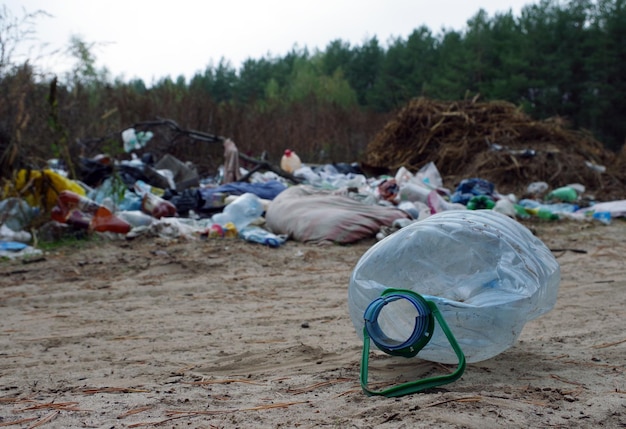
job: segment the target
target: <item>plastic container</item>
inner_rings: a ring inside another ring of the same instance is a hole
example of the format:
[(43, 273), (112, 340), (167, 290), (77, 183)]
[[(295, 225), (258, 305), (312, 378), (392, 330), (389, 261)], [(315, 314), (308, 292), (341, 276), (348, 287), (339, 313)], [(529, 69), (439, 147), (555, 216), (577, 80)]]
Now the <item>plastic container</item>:
[(496, 204), (494, 200), (489, 196), (487, 195), (477, 195), (470, 198), (466, 205), (467, 209), (471, 210), (488, 209), (493, 209)]
[(61, 223), (65, 223), (79, 229), (88, 229), (90, 225), (93, 216), (101, 206), (94, 201), (86, 197), (80, 195), (68, 190), (60, 192), (57, 199), (57, 204), (51, 209), (51, 218), (56, 221)]
[(535, 208), (529, 208), (525, 209), (527, 213), (537, 217), (544, 220), (559, 220), (560, 218), (559, 214), (555, 213), (549, 209), (544, 207), (539, 207)]
[(262, 215), (264, 211), (263, 203), (257, 195), (250, 193), (245, 193), (226, 206), (222, 212), (214, 215), (212, 218), (212, 222), (220, 225), (223, 227), (229, 222), (233, 223), (237, 231), (241, 231), (253, 221)]
[(301, 161), (298, 155), (293, 151), (289, 149), (286, 149), (281, 159), (280, 165), (282, 170), (288, 173), (293, 174), (294, 172), (302, 167)]
[[(360, 259), (351, 275), (348, 293), (349, 312), (357, 333), (364, 339), (365, 315), (368, 307), (390, 288), (410, 291), (433, 303), (449, 326), (468, 362), (478, 362), (495, 356), (514, 345), (526, 322), (551, 310), (555, 304), (560, 281), (560, 267), (550, 250), (524, 226), (507, 216), (491, 210), (453, 210), (436, 214), (403, 228), (374, 245)], [(389, 341), (396, 342), (401, 349), (409, 342), (416, 323), (415, 306), (400, 299), (379, 315), (378, 323)], [(417, 356), (424, 359), (444, 363), (454, 363), (460, 360), (448, 337), (438, 324), (429, 340)], [(370, 335), (375, 344), (377, 339)]]
[(146, 213), (158, 219), (165, 217), (175, 217), (177, 213), (176, 206), (170, 202), (150, 192), (145, 192), (142, 198), (141, 210)]
[(417, 201), (427, 203), (428, 199), (428, 196), (433, 189), (413, 183), (405, 183), (400, 185), (400, 193), (399, 193), (401, 201), (408, 201), (413, 202)]
[(113, 214), (110, 210), (103, 206), (96, 211), (90, 223), (90, 229), (94, 231), (103, 232), (110, 232), (123, 234), (127, 234), (132, 228), (130, 224)]
[(578, 210), (578, 206), (570, 203), (559, 203), (543, 204), (535, 200), (527, 199), (521, 199), (520, 204), (525, 210), (529, 214), (545, 220), (560, 220), (561, 215), (574, 213)]
[(71, 191), (64, 190), (59, 194), (57, 204), (51, 211), (51, 218), (57, 222), (66, 223), (80, 229), (88, 229), (100, 232), (112, 232), (125, 234), (131, 230), (131, 225), (116, 216), (107, 208), (86, 197), (77, 194)]
[(260, 227), (256, 226), (247, 226), (239, 231), (239, 236), (249, 242), (257, 243), (269, 246), (269, 247), (276, 248), (283, 244), (286, 240), (284, 236), (280, 236), (272, 233)]
[(549, 193), (546, 197), (547, 200), (556, 200), (564, 202), (568, 202), (570, 203), (576, 201), (578, 197), (578, 192), (574, 187), (570, 186), (566, 186), (555, 189)]
[(154, 217), (143, 212), (139, 210), (126, 210), (116, 212), (117, 216), (132, 226), (132, 227), (149, 226), (153, 223)]
[(492, 210), (496, 211), (503, 214), (513, 218), (521, 217), (522, 218), (526, 218), (530, 217), (523, 207), (515, 203), (509, 198), (501, 198), (495, 202), (495, 205)]
[[(101, 205), (89, 198), (68, 190), (60, 191), (57, 201), (57, 204), (61, 210), (61, 211), (66, 213), (72, 210), (76, 209), (84, 213), (94, 215), (101, 206)], [(60, 219), (54, 219), (58, 221)]]

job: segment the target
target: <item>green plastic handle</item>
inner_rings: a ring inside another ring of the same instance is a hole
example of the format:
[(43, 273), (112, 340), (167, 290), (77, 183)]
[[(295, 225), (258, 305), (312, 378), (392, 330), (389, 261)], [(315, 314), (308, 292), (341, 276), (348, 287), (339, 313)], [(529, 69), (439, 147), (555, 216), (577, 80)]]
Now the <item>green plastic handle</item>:
[[(360, 381), (363, 391), (369, 395), (380, 395), (388, 397), (397, 397), (415, 393), (428, 389), (453, 382), (459, 379), (465, 370), (466, 362), (465, 356), (454, 336), (434, 302), (430, 301), (426, 301), (432, 313), (439, 324), (451, 345), (459, 361), (457, 368), (453, 373), (446, 375), (442, 375), (409, 382), (404, 383), (381, 390), (372, 390), (367, 387), (368, 383), (368, 369), (370, 345), (370, 337), (365, 326), (363, 330), (364, 343), (362, 355), (360, 375)], [(385, 295), (391, 292), (399, 292), (412, 295), (420, 296), (413, 291), (398, 289), (388, 289), (382, 294)]]

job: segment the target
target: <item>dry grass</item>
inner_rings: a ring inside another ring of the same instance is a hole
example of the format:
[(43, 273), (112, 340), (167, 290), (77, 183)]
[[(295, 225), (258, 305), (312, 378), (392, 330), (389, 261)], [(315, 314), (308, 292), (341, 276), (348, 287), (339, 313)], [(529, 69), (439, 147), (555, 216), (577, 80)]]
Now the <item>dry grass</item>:
[[(386, 167), (392, 170), (404, 166), (414, 171), (433, 160), (448, 186), (455, 186), (463, 178), (478, 177), (493, 181), (501, 192), (523, 193), (526, 186), (533, 181), (545, 181), (554, 187), (572, 183), (581, 183), (594, 192), (599, 199), (625, 198), (626, 169), (620, 168), (615, 154), (603, 148), (601, 143), (585, 132), (568, 129), (560, 120), (534, 121), (512, 104), (505, 102), (480, 102), (475, 99), (462, 101), (448, 102), (419, 98), (411, 101), (378, 133), (368, 146), (364, 162), (374, 167)], [(604, 166), (608, 169), (603, 175), (586, 166), (585, 162)]]

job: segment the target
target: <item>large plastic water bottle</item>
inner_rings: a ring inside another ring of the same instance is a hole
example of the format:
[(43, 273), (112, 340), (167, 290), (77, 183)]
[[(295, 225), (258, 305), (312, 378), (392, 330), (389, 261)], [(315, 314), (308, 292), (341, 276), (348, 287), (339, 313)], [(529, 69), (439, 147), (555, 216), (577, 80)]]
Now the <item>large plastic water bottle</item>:
[(363, 338), (370, 338), (378, 348), (391, 354), (414, 356), (428, 360), (445, 363), (459, 362), (459, 354), (446, 328), (437, 323), (431, 333), (421, 331), (420, 316), (431, 311), (415, 295), (434, 305), (435, 315), (444, 319), (468, 362), (478, 362), (495, 356), (514, 345), (526, 322), (551, 310), (555, 304), (560, 281), (560, 266), (548, 248), (524, 226), (511, 218), (491, 210), (456, 210), (442, 212), (409, 225), (380, 241), (366, 252), (358, 262), (350, 278), (348, 296), (350, 316), (358, 334)]
[(212, 217), (212, 221), (217, 224), (224, 226), (230, 222), (235, 225), (237, 231), (240, 231), (263, 214), (264, 210), (263, 204), (260, 198), (256, 195), (252, 193), (245, 193), (226, 206), (222, 212), (217, 214)]

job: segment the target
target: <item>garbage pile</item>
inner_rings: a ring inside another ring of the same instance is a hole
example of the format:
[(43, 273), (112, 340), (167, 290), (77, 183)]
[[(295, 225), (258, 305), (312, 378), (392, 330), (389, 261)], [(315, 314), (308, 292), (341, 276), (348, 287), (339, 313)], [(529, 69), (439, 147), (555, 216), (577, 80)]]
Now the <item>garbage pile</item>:
[[(296, 161), (286, 171), (263, 160), (249, 172), (233, 160), (238, 150), (231, 139), (224, 140), (225, 162), (215, 177), (199, 177), (194, 165), (167, 154), (156, 162), (147, 150), (138, 155), (133, 151), (146, 148), (151, 135), (135, 135), (143, 138), (140, 145), (127, 145), (132, 154), (130, 160), (116, 160), (105, 154), (81, 159), (80, 179), (73, 180), (57, 161), (40, 170), (20, 170), (1, 187), (0, 212), (0, 257), (15, 257), (33, 253), (39, 242), (59, 240), (69, 234), (81, 236), (99, 234), (114, 238), (162, 237), (176, 239), (240, 239), (276, 248), (291, 240), (312, 243), (351, 243), (367, 238), (382, 239), (407, 225), (444, 211), (491, 209), (519, 220), (535, 218), (550, 221), (564, 219), (609, 223), (615, 218), (626, 216), (626, 200), (598, 200), (596, 190), (608, 188), (615, 178), (598, 167), (611, 159), (591, 139), (575, 146), (570, 134), (535, 123), (528, 123), (521, 113), (504, 104), (464, 103), (464, 110), (418, 100), (410, 105), (384, 129), (370, 147), (367, 159), (370, 165), (389, 165), (393, 174), (366, 175), (359, 163), (345, 164), (308, 165), (289, 149), (284, 153)], [(516, 123), (488, 128), (483, 122), (493, 124), (496, 117), (516, 118)], [(445, 187), (444, 178), (460, 177), (454, 188)], [(528, 139), (523, 153), (518, 153), (520, 135)], [(478, 130), (482, 130), (485, 149), (478, 149)], [(442, 143), (445, 136), (461, 143), (455, 145)], [(553, 129), (552, 140), (548, 140), (544, 133), (546, 129)], [(594, 167), (573, 167), (584, 160)], [(458, 121), (472, 126), (459, 129)], [(553, 170), (549, 172), (548, 158), (552, 161)], [(381, 150), (386, 137), (389, 146)], [(449, 175), (440, 174), (441, 165)], [(477, 173), (462, 177), (461, 172)], [(416, 114), (429, 110), (429, 115)]]
[(512, 103), (504, 102), (480, 102), (475, 99), (450, 102), (418, 98), (408, 103), (380, 132), (370, 143), (363, 161), (365, 165), (375, 169), (388, 168), (392, 172), (401, 167), (416, 170), (430, 161), (436, 164), (448, 186), (457, 186), (463, 178), (480, 177), (497, 184), (500, 191), (522, 195), (529, 182), (542, 181), (555, 188), (570, 183), (583, 183), (597, 200), (619, 199), (626, 197), (626, 154), (622, 155), (621, 167), (616, 156), (586, 132), (567, 129), (560, 118), (535, 122)]

